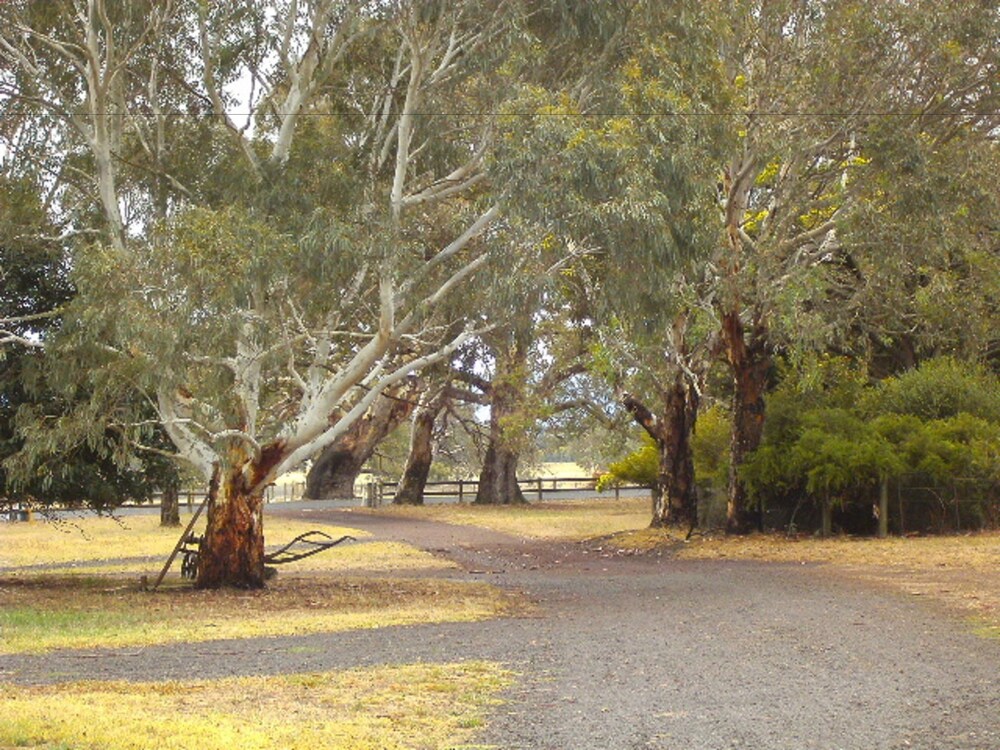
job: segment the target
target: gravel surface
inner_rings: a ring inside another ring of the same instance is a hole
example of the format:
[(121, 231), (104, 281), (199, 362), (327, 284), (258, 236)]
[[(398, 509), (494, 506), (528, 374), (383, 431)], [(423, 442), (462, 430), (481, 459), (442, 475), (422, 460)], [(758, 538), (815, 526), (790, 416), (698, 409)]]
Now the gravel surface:
[(0, 680), (37, 683), (82, 679), (184, 679), (326, 670), (350, 666), (428, 660), (492, 659), (503, 662), (520, 675), (477, 742), (508, 750), (624, 750), (639, 749), (867, 750), (913, 748), (932, 750), (1000, 750), (1000, 643), (975, 637), (965, 624), (923, 600), (846, 581), (813, 566), (696, 561), (613, 555), (592, 545), (529, 542), (486, 530), (341, 510), (312, 510), (307, 518), (370, 530), (378, 538), (406, 541), (453, 558), (465, 569), (445, 575), (489, 582), (524, 592), (537, 605), (529, 616), (478, 623), (399, 627), (340, 634), (205, 643), (112, 652), (68, 652), (37, 656), (0, 656)]

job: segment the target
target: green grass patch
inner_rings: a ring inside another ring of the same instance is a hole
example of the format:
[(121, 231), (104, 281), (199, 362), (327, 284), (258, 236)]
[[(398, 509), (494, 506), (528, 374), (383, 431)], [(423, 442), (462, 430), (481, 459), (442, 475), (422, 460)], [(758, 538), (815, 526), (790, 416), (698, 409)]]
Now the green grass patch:
[(991, 625), (987, 624), (985, 625), (978, 625), (974, 627), (974, 632), (981, 637), (991, 639), (1000, 640), (1000, 625)]
[(0, 746), (42, 748), (72, 747), (78, 750), (141, 750), (147, 748), (216, 750), (285, 748), (289, 750), (387, 750), (453, 748), (469, 740), (489, 707), (497, 703), (496, 694), (510, 683), (511, 675), (494, 663), (473, 663), (365, 668), (332, 673), (161, 683), (84, 683), (39, 687), (0, 686)]

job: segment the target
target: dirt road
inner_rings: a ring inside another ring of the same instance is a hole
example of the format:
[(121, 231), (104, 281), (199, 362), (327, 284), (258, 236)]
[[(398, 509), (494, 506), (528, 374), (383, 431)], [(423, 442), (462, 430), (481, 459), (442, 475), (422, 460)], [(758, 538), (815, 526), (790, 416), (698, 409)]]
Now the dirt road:
[(452, 557), (463, 567), (456, 578), (482, 580), (524, 592), (536, 605), (529, 616), (479, 623), (407, 627), (349, 633), (152, 648), (100, 656), (70, 653), (31, 657), (0, 657), (3, 678), (29, 682), (91, 678), (160, 679), (312, 671), (357, 665), (425, 660), (496, 659), (520, 675), (477, 742), (509, 750), (587, 750), (655, 748), (677, 750), (745, 748), (755, 750), (854, 749), (1000, 750), (1000, 643), (976, 637), (963, 622), (923, 601), (841, 580), (817, 567), (614, 556), (592, 545), (527, 542), (490, 531), (339, 510), (311, 511), (307, 517), (371, 531), (377, 538), (400, 540)]

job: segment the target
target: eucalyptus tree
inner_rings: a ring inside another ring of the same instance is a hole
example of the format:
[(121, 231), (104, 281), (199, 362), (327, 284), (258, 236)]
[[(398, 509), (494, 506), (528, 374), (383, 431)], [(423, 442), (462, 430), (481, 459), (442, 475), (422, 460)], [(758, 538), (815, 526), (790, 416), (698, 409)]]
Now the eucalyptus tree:
[(423, 505), (424, 492), (429, 477), (434, 455), (434, 430), (439, 416), (448, 406), (450, 386), (446, 379), (429, 385), (420, 394), (419, 402), (413, 410), (407, 456), (401, 477), (393, 498), (393, 503), (403, 505)]
[[(222, 487), (208, 512), (208, 528), (200, 550), (197, 586), (263, 586), (262, 496), (267, 484), (341, 438), (381, 396), (420, 368), (446, 359), (477, 331), (442, 313), (442, 302), (486, 264), (501, 206), (484, 164), (492, 133), (487, 119), (455, 113), (485, 111), (504, 88), (491, 56), (500, 54), (507, 4), (320, 0), (310, 2), (213, 4), (185, 2), (119, 4), (79, 0), (65, 3), (4, 6), (0, 50), (17, 79), (13, 94), (26, 116), (52, 123), (65, 169), (80, 170), (89, 181), (74, 187), (97, 208), (107, 242), (78, 250), (74, 275), (81, 295), (65, 320), (63, 365), (99, 383), (125, 382), (145, 393), (181, 457)], [(122, 209), (151, 205), (159, 189), (160, 217)], [(126, 159), (128, 145), (147, 156), (144, 162)]]
[(660, 461), (660, 477), (653, 510), (653, 525), (693, 522), (696, 510), (690, 443), (703, 378), (711, 358), (712, 305), (703, 304), (695, 290), (705, 281), (702, 264), (718, 245), (720, 235), (714, 220), (718, 165), (727, 143), (727, 133), (714, 116), (728, 102), (716, 55), (721, 24), (716, 6), (697, 3), (664, 4), (639, 1), (617, 5), (601, 54), (590, 51), (591, 73), (580, 87), (526, 92), (525, 98), (539, 115), (530, 122), (531, 153), (549, 153), (547, 159), (521, 162), (521, 179), (533, 193), (547, 196), (524, 209), (532, 219), (552, 222), (554, 235), (580, 248), (579, 258), (567, 272), (574, 275), (589, 305), (585, 313), (598, 332), (592, 369), (609, 380), (625, 408), (656, 442)]
[[(851, 288), (884, 284), (858, 268), (866, 238), (850, 231), (864, 211), (893, 238), (876, 250), (907, 264), (906, 223), (886, 213), (873, 217), (874, 196), (892, 195), (907, 184), (907, 161), (916, 154), (889, 145), (981, 140), (996, 127), (997, 79), (997, 13), (977, 2), (957, 2), (944, 7), (926, 2), (865, 4), (819, 1), (749, 3), (729, 8), (719, 50), (733, 104), (725, 120), (735, 141), (731, 154), (722, 164), (720, 207), (725, 241), (719, 257), (715, 298), (724, 353), (731, 373), (734, 396), (728, 527), (737, 532), (749, 525), (747, 494), (739, 470), (746, 456), (760, 443), (764, 419), (764, 397), (774, 350), (779, 347), (825, 347), (851, 329), (851, 316), (865, 312), (849, 302)], [(873, 274), (891, 273), (892, 261)], [(939, 217), (943, 206), (926, 206)]]
[(385, 390), (364, 416), (353, 423), (350, 429), (314, 457), (306, 477), (305, 497), (312, 499), (354, 498), (354, 487), (365, 464), (370, 460), (379, 444), (404, 423), (414, 411), (419, 399), (419, 390), (404, 384), (399, 387)]
[[(12, 460), (21, 450), (25, 437), (18, 427), (31, 421), (27, 418), (43, 409), (52, 421), (73, 422), (72, 415), (90, 400), (88, 392), (65, 393), (47, 378), (48, 353), (45, 347), (60, 331), (62, 313), (75, 293), (69, 278), (67, 243), (72, 232), (49, 216), (43, 201), (48, 191), (27, 166), (8, 162), (0, 179), (0, 314), (6, 326), (0, 337), (0, 461)], [(120, 442), (112, 426), (94, 433), (94, 440), (67, 440), (63, 451), (43, 441), (38, 454), (44, 471), (33, 472), (25, 482), (13, 482), (6, 467), (0, 464), (0, 501), (23, 502), (39, 505), (86, 503), (97, 508), (112, 508), (127, 500), (148, 498), (157, 487), (168, 488), (177, 478), (176, 468), (163, 457), (130, 455), (127, 463), (116, 460), (114, 453)], [(151, 431), (154, 439), (164, 440), (163, 432)]]
[(577, 406), (576, 402), (564, 405), (555, 400), (558, 388), (568, 379), (582, 372), (586, 350), (581, 348), (569, 352), (563, 351), (564, 357), (557, 356), (545, 344), (560, 343), (537, 336), (538, 321), (523, 318), (514, 324), (497, 328), (484, 338), (482, 363), (486, 370), (483, 374), (465, 373), (464, 378), (468, 384), (479, 391), (482, 402), (489, 405), (489, 420), (485, 430), (485, 444), (475, 500), (475, 504), (519, 504), (527, 502), (516, 478), (522, 456), (532, 448), (540, 423), (555, 412)]

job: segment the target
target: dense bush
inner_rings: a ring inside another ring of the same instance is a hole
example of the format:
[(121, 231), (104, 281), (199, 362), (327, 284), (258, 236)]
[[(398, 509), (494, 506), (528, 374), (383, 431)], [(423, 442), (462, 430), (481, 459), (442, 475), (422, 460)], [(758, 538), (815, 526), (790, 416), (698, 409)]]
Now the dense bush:
[[(809, 376), (790, 371), (768, 400), (768, 420), (762, 445), (740, 469), (754, 497), (784, 525), (797, 521), (797, 511), (807, 506), (805, 524), (815, 526), (818, 511), (836, 507), (843, 529), (861, 532), (871, 531), (876, 521), (870, 511), (882, 482), (892, 481), (898, 498), (894, 527), (902, 532), (904, 512), (910, 529), (985, 525), (996, 521), (1000, 475), (1000, 382), (983, 369), (948, 359), (932, 360), (917, 369), (870, 387), (865, 385), (859, 373), (844, 362), (832, 359), (822, 362)], [(917, 507), (915, 487), (926, 493), (924, 507)]]

